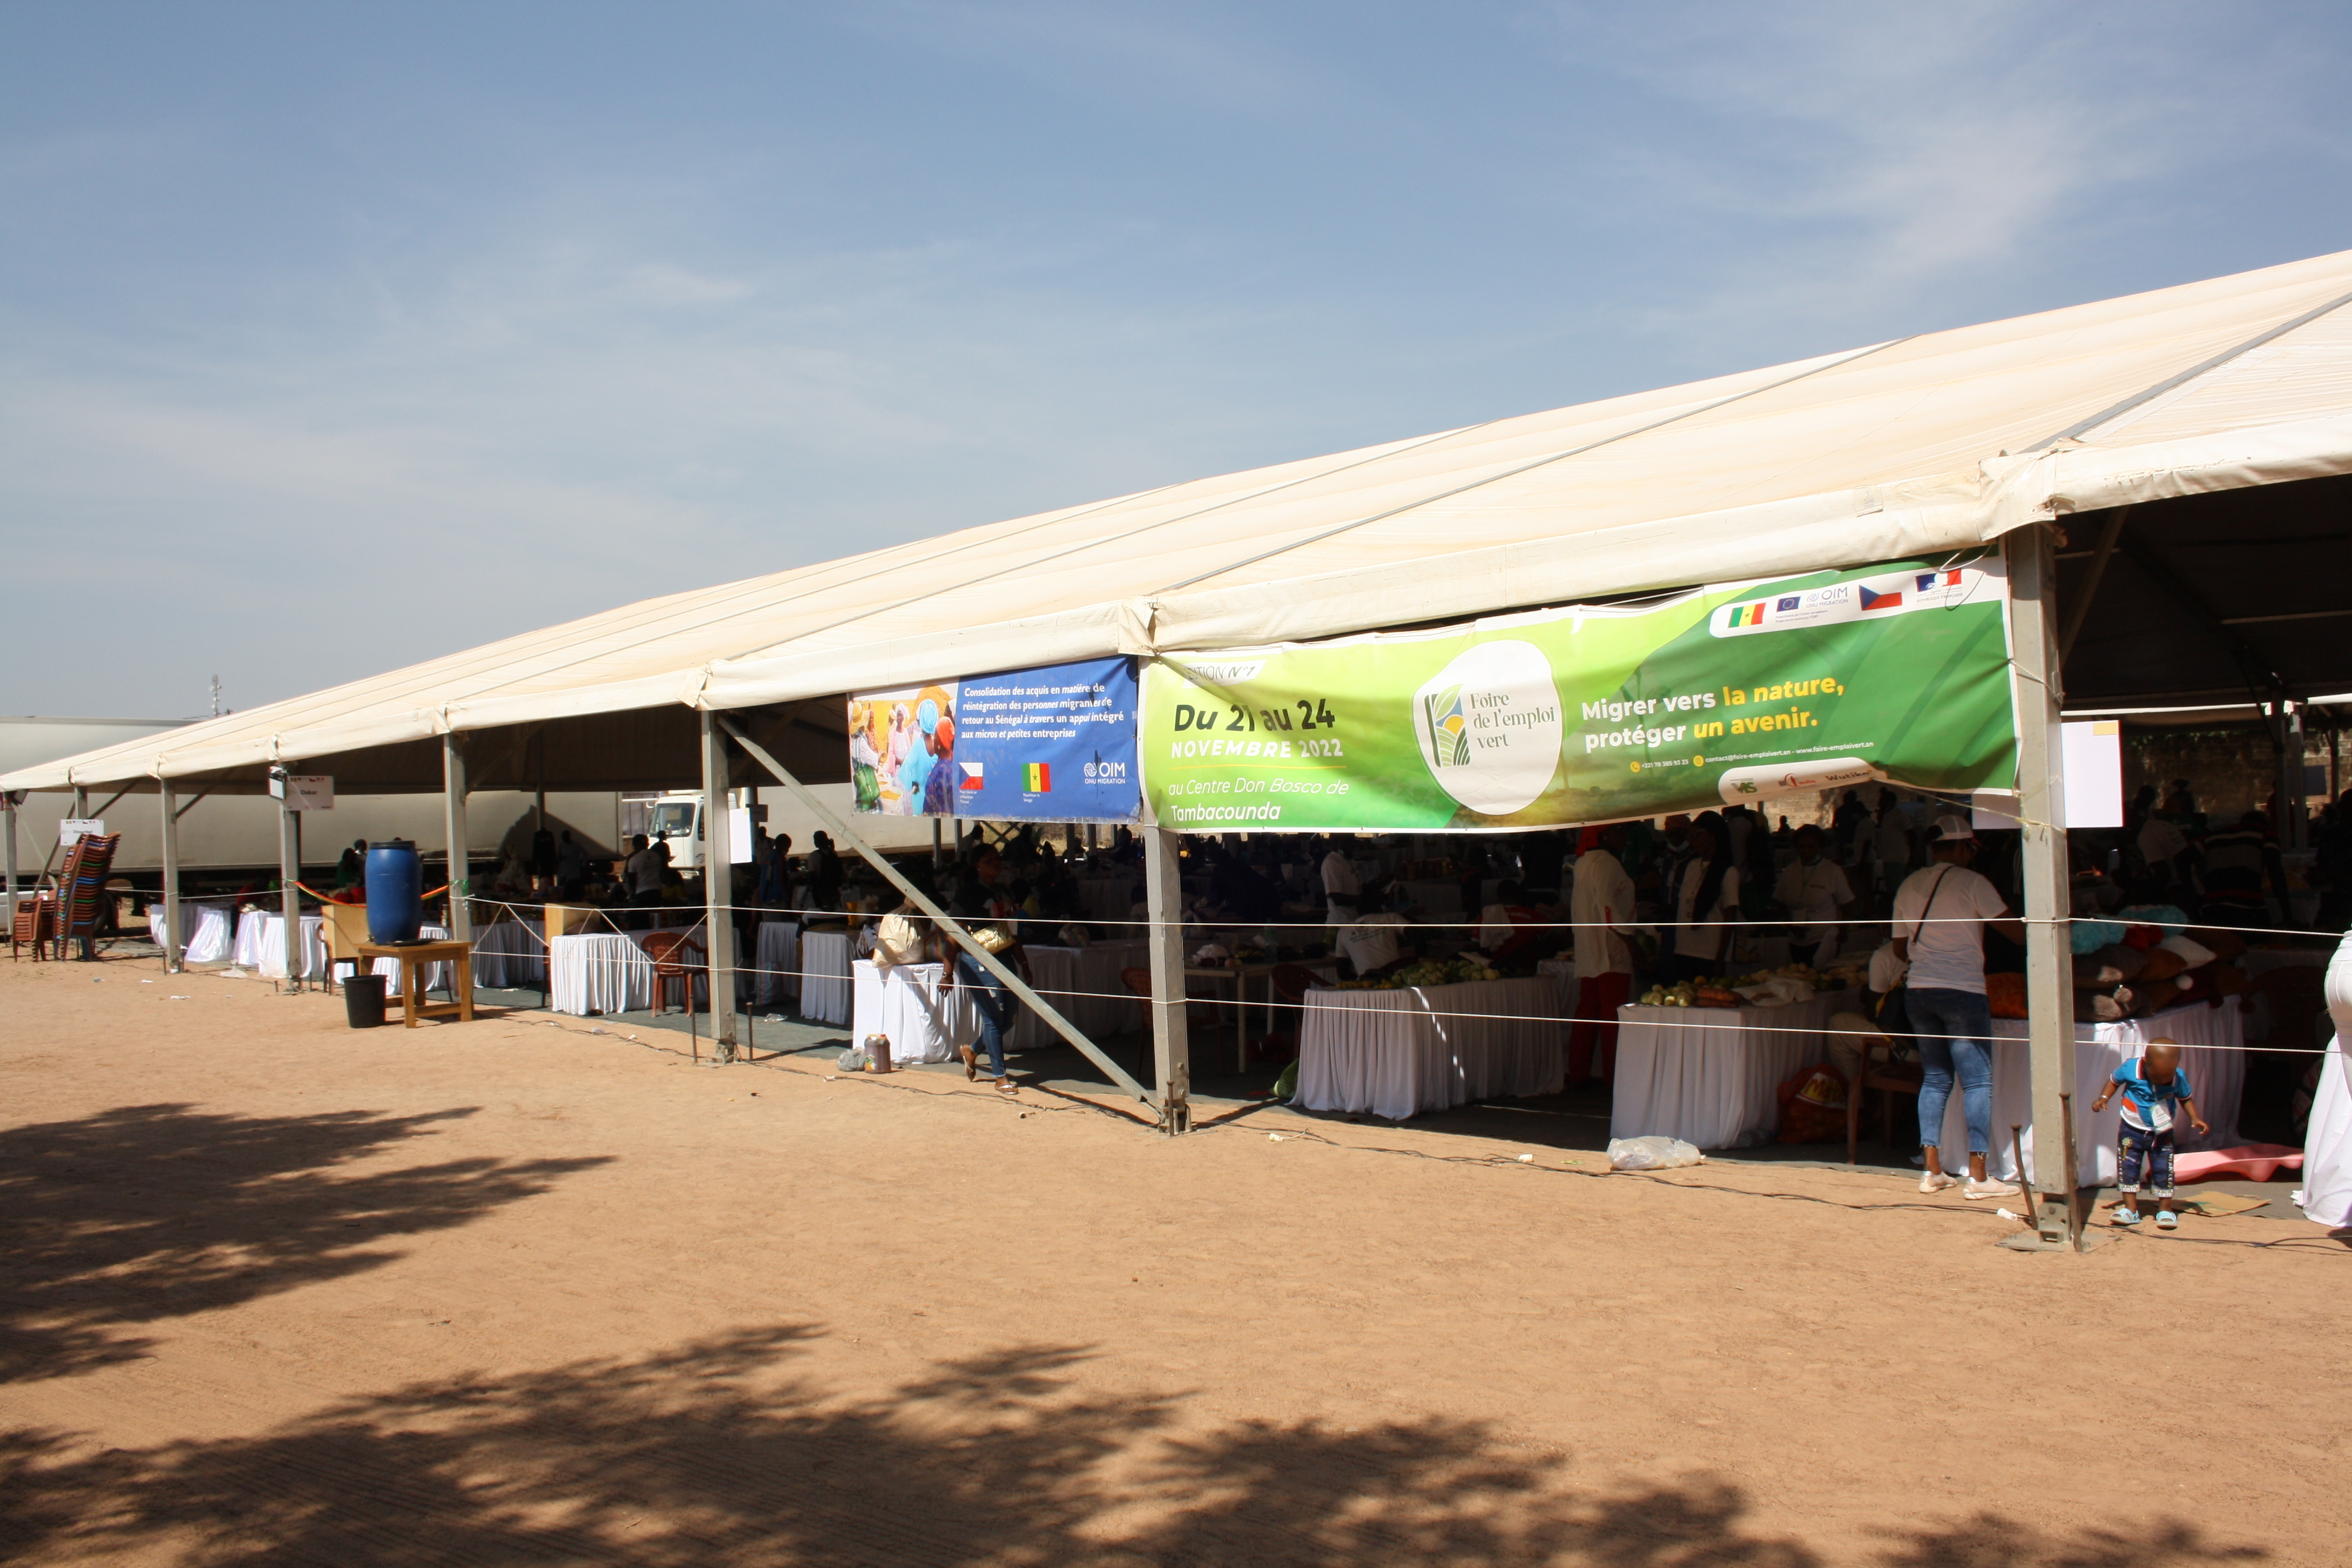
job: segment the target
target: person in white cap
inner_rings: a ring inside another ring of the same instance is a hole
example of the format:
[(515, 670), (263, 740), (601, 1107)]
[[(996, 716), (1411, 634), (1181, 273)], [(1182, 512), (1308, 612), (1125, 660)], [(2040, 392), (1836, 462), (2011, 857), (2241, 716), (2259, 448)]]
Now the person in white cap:
[(1977, 843), (1966, 818), (1948, 814), (1938, 819), (1928, 866), (1910, 875), (1895, 892), (1892, 914), (1894, 956), (1908, 963), (1905, 1009), (1917, 1042), (1924, 1075), (1917, 1105), (1925, 1168), (1919, 1190), (1932, 1194), (1956, 1184), (1942, 1167), (1939, 1147), (1948, 1103), (1956, 1078), (1962, 1092), (1969, 1167), (1963, 1195), (1972, 1199), (2015, 1194), (2017, 1184), (1987, 1178), (1986, 1159), (1991, 1134), (1990, 1014), (1983, 965), (1983, 928), (1988, 924), (2013, 941), (2023, 942), (2026, 931), (1990, 881), (1969, 868)]

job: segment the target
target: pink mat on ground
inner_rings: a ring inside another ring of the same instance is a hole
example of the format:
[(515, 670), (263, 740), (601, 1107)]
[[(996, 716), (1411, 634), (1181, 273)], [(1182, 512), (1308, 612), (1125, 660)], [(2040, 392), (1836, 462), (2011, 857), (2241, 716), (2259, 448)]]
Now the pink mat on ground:
[(2224, 1177), (2231, 1177), (2259, 1182), (2268, 1182), (2279, 1169), (2301, 1170), (2304, 1160), (2304, 1152), (2284, 1145), (2256, 1144), (2215, 1151), (2179, 1153), (2175, 1156), (2175, 1180), (2181, 1183)]

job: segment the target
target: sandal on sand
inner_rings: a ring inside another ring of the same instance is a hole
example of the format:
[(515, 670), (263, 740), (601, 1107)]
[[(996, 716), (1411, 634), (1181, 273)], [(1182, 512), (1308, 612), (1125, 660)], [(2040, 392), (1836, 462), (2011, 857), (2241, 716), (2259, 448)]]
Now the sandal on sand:
[(999, 1092), (1009, 1095), (1017, 1094), (1017, 1086), (1008, 1078), (999, 1078), (994, 1080), (994, 1087)]
[(2170, 1210), (2162, 1210), (2156, 1215), (2156, 1222), (2158, 1228), (2168, 1230), (2177, 1229), (2179, 1222), (2177, 1212)]
[(967, 1045), (959, 1047), (960, 1058), (966, 1068), (968, 1081), (976, 1079), (976, 1054), (972, 1047)]
[(2141, 1216), (2135, 1207), (2119, 1205), (2113, 1213), (2112, 1225), (2122, 1227), (2135, 1226), (2141, 1223)]

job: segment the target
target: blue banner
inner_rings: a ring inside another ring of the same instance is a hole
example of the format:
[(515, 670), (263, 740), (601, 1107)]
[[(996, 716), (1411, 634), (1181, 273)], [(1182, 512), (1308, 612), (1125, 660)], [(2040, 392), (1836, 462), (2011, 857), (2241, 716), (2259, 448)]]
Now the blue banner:
[(848, 706), (850, 755), (858, 813), (1066, 822), (1132, 822), (1138, 820), (1140, 798), (1137, 756), (1138, 677), (1134, 659), (1118, 657), (853, 695)]

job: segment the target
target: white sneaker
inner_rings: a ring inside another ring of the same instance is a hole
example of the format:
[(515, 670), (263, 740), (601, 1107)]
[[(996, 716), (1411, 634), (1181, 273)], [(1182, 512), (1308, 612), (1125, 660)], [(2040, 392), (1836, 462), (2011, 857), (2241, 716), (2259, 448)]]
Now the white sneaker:
[(1964, 1195), (1970, 1200), (1995, 1197), (2003, 1197), (2020, 1194), (2021, 1189), (2015, 1184), (1996, 1180), (1970, 1180), (1964, 1186)]
[(1957, 1185), (1955, 1178), (1943, 1173), (1927, 1172), (1922, 1174), (1918, 1188), (1922, 1194), (1934, 1194)]

